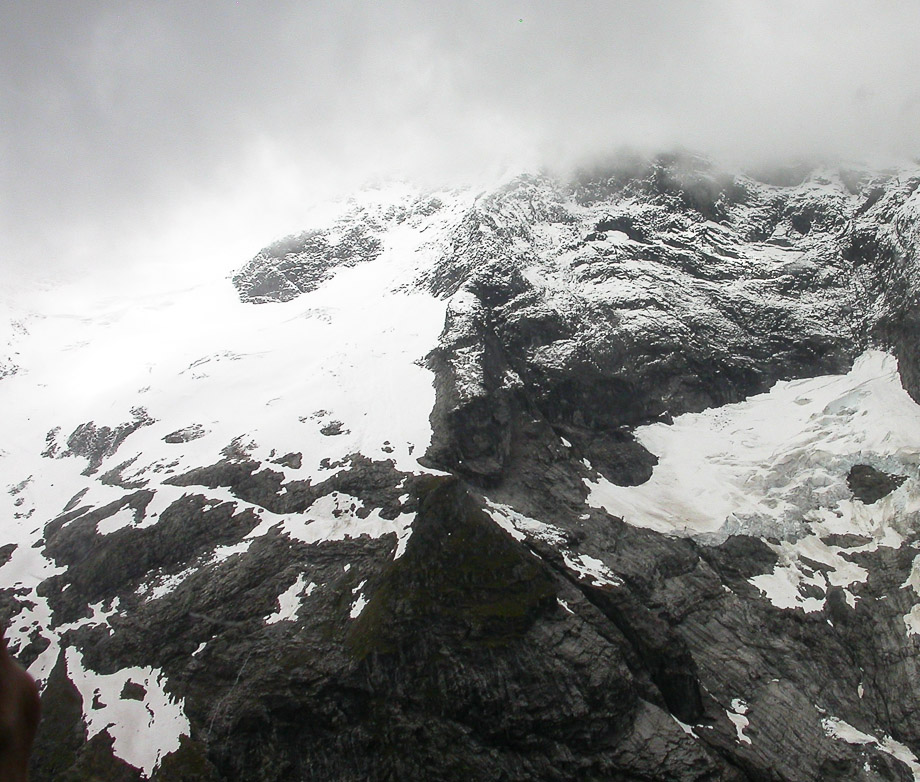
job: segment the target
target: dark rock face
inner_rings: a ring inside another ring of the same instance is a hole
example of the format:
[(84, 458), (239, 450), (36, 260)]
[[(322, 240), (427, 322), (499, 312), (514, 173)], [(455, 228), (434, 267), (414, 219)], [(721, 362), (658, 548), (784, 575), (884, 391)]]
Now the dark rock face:
[(891, 475), (868, 465), (858, 464), (853, 466), (847, 476), (847, 483), (856, 498), (866, 504), (873, 504), (896, 489), (908, 478), (901, 475)]
[(83, 712), (80, 694), (68, 678), (63, 654), (61, 653), (49, 677), (42, 695), (42, 719), (33, 752), (31, 767), (32, 777), (40, 779), (59, 779), (73, 766), (87, 741), (87, 733), (83, 720)]
[(279, 302), (288, 301), (319, 286), (339, 266), (348, 266), (371, 261), (379, 255), (382, 249), (379, 241), (363, 223), (342, 226), (339, 231), (310, 231), (275, 242), (263, 250), (232, 279), (244, 300), (252, 303)]
[[(113, 428), (106, 426), (97, 427), (93, 422), (82, 423), (67, 439), (67, 449), (59, 455), (64, 456), (82, 456), (90, 462), (82, 474), (91, 475), (98, 470), (104, 458), (115, 453), (128, 436), (139, 428), (153, 422), (143, 408), (132, 409), (133, 420)], [(58, 450), (49, 439), (48, 455), (54, 455)]]
[[(81, 455), (107, 491), (104, 503), (85, 489), (44, 525), (38, 548), (52, 565), (37, 591), (63, 649), (78, 650), (84, 669), (102, 678), (130, 668), (155, 672), (117, 686), (119, 706), (145, 706), (158, 686), (181, 705), (188, 724), (149, 774), (122, 761), (111, 730), (92, 731), (84, 716), (104, 706), (75, 687), (76, 674), (62, 650), (47, 681), (33, 780), (294, 781), (305, 780), (667, 780), (677, 782), (787, 782), (911, 780), (920, 772), (920, 664), (916, 513), (879, 500), (918, 478), (879, 464), (832, 461), (820, 478), (830, 516), (873, 514), (867, 526), (813, 534), (815, 508), (804, 504), (788, 529), (761, 534), (665, 534), (626, 523), (586, 501), (599, 481), (639, 488), (666, 462), (637, 439), (635, 428), (743, 400), (782, 381), (845, 372), (868, 346), (894, 351), (905, 388), (920, 400), (916, 181), (851, 172), (771, 171), (752, 177), (727, 175), (691, 155), (622, 158), (566, 181), (526, 175), (456, 211), (427, 246), (437, 258), (418, 272), (416, 287), (448, 300), (443, 334), (425, 360), (436, 390), (430, 447), (420, 463), (442, 474), (419, 473), (357, 453), (323, 460), (311, 477), (293, 477), (310, 459), (286, 447), (257, 459), (245, 433), (208, 459), (179, 469), (159, 486), (123, 479), (131, 462), (101, 467), (148, 419), (142, 411), (121, 427), (80, 426), (63, 444), (53, 429), (44, 445), (47, 458)], [(393, 226), (427, 225), (453, 207), (433, 196), (374, 210), (356, 208), (333, 227), (286, 238), (261, 251), (233, 280), (244, 303), (284, 302), (318, 287), (340, 267), (375, 262)], [(177, 420), (166, 430), (169, 453), (205, 436), (204, 427)], [(0, 618), (15, 616), (30, 598), (13, 586), (0, 591)], [(13, 649), (26, 664), (38, 658), (50, 642), (36, 631)], [(330, 419), (320, 431), (323, 443), (343, 443), (357, 425)], [(883, 522), (895, 532), (880, 544), (872, 525)], [(3, 546), (0, 561), (14, 563), (22, 548)], [(791, 569), (791, 550), (804, 540), (808, 545)], [(786, 588), (786, 604), (764, 584)]]
[[(232, 737), (215, 761), (227, 778), (297, 779), (496, 778), (622, 778), (671, 771), (675, 780), (713, 778), (718, 760), (692, 743), (663, 710), (640, 699), (624, 656), (629, 645), (617, 629), (549, 566), (498, 528), (455, 480), (432, 478), (417, 484), (419, 511), (406, 552), (398, 560), (377, 564), (364, 583), (370, 598), (359, 615), (314, 637), (309, 618), (289, 659), (273, 655), (263, 682), (279, 694), (266, 698), (270, 711), (256, 715), (226, 714)], [(640, 748), (651, 734), (657, 735), (668, 757), (647, 757)], [(560, 608), (556, 594), (565, 594), (580, 610), (578, 616)]]

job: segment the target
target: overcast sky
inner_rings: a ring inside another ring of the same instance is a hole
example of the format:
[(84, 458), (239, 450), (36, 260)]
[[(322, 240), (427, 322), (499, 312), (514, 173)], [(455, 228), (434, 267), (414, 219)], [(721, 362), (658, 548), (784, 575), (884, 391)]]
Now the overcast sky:
[(234, 267), (273, 238), (300, 228), (305, 205), (319, 197), (348, 190), (373, 177), (401, 175), (434, 183), (491, 175), (503, 166), (564, 165), (627, 144), (656, 149), (679, 145), (743, 159), (814, 154), (864, 157), (920, 154), (920, 2), (883, 0), (705, 1), (606, 0), (406, 2), (171, 0), (0, 0), (0, 264), (11, 275), (44, 264), (75, 270), (110, 263), (159, 263), (166, 254), (190, 266), (224, 255)]

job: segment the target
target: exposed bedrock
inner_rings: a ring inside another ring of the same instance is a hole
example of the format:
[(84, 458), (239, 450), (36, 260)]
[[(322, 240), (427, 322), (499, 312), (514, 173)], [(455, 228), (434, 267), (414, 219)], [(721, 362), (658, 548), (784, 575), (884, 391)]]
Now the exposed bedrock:
[[(737, 401), (767, 390), (778, 380), (843, 372), (870, 343), (891, 348), (898, 356), (904, 385), (917, 396), (920, 329), (913, 184), (897, 184), (878, 195), (873, 189), (837, 192), (826, 182), (792, 191), (683, 171), (679, 160), (642, 168), (645, 179), (624, 184), (615, 175), (575, 182), (584, 203), (580, 210), (547, 185), (524, 179), (510, 186), (456, 228), (455, 243), (474, 242), (481, 259), (451, 300), (441, 344), (429, 357), (438, 395), (432, 421), (435, 434), (429, 457), (432, 464), (456, 471), (486, 487), (505, 479), (513, 442), (527, 422), (539, 419), (574, 443), (595, 468), (616, 484), (634, 484), (647, 479), (655, 459), (631, 443), (631, 430), (638, 425)], [(537, 192), (553, 192), (558, 201), (552, 230), (573, 240), (554, 244), (539, 236), (522, 204)], [(750, 231), (767, 221), (772, 227), (759, 242), (751, 242)], [(483, 237), (503, 236), (487, 254)], [(718, 224), (705, 220), (719, 202)], [(598, 241), (599, 231), (622, 239)], [(689, 176), (689, 191), (678, 187)]]
[[(301, 616), (296, 625), (256, 639), (233, 633), (249, 661), (245, 687), (215, 680), (210, 666), (199, 670), (191, 687), (211, 704), (202, 715), (212, 738), (212, 759), (224, 778), (271, 780), (310, 779), (615, 779), (668, 778), (678, 780), (743, 779), (726, 772), (717, 755), (693, 743), (662, 706), (644, 700), (630, 665), (648, 680), (647, 664), (621, 629), (557, 571), (497, 527), (455, 479), (431, 478), (416, 485), (419, 511), (406, 550), (399, 559), (369, 555), (356, 576), (368, 601), (352, 619), (346, 604)], [(557, 601), (563, 594), (578, 610), (573, 615)], [(662, 751), (648, 754), (649, 741)], [(632, 621), (620, 610), (627, 630)]]

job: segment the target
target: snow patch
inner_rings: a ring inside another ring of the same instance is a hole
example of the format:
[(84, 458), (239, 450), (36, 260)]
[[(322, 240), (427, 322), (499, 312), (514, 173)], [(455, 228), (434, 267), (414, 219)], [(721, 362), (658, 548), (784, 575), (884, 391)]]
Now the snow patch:
[(672, 718), (685, 734), (689, 735), (695, 739), (699, 739), (699, 737), (692, 726), (681, 721), (673, 715), (671, 715)]
[(164, 677), (161, 671), (151, 668), (127, 668), (108, 675), (95, 673), (84, 666), (82, 656), (77, 649), (68, 646), (65, 656), (69, 676), (82, 697), (84, 719), (87, 725), (89, 739), (107, 728), (114, 741), (113, 752), (128, 763), (141, 769), (149, 776), (163, 756), (179, 748), (180, 736), (190, 734), (189, 721), (185, 715), (182, 700), (173, 698), (164, 690)]
[(585, 554), (573, 554), (569, 552), (563, 552), (563, 558), (567, 567), (572, 570), (582, 579), (587, 580), (594, 586), (612, 586), (617, 587), (623, 585), (623, 581), (617, 576), (600, 560)]
[(904, 615), (903, 620), (906, 627), (907, 636), (920, 635), (920, 604), (913, 606), (908, 614)]
[(920, 762), (911, 750), (905, 745), (889, 736), (885, 736), (881, 739), (861, 731), (844, 721), (835, 717), (827, 717), (822, 720), (822, 726), (826, 735), (852, 744), (865, 745), (870, 745), (907, 765), (913, 775), (914, 782), (920, 782)]
[(726, 714), (729, 720), (734, 724), (738, 742), (750, 745), (752, 742), (750, 738), (744, 734), (744, 730), (748, 727), (749, 723), (748, 719), (742, 715), (726, 710)]
[(281, 621), (295, 620), (304, 598), (310, 595), (317, 588), (314, 582), (307, 583), (304, 574), (300, 574), (292, 585), (284, 592), (278, 596), (278, 610), (264, 619), (267, 624), (274, 624)]
[(527, 516), (518, 512), (510, 506), (486, 500), (486, 511), (495, 522), (515, 539), (521, 542), (528, 537), (532, 537), (558, 547), (565, 545), (566, 541), (563, 531), (558, 528)]
[(730, 710), (725, 710), (726, 715), (735, 727), (738, 742), (751, 745), (753, 741), (743, 732), (749, 725), (749, 720), (745, 715), (749, 710), (747, 705), (743, 700), (735, 698), (731, 702), (731, 706)]
[(101, 535), (106, 535), (128, 526), (132, 526), (135, 522), (135, 511), (131, 508), (127, 506), (121, 508), (113, 515), (99, 521), (96, 526), (97, 533)]
[(351, 607), (349, 614), (351, 619), (356, 619), (362, 613), (368, 602), (362, 591), (367, 582), (364, 580), (352, 591), (353, 595), (358, 595)]

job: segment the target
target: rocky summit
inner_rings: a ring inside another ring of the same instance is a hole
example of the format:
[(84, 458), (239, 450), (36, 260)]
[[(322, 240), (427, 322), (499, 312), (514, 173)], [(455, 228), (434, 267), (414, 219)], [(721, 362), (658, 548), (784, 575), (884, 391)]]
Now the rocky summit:
[(5, 304), (9, 332), (0, 359), (2, 527), (0, 542), (0, 614), (12, 651), (42, 684), (43, 719), (32, 764), (36, 781), (545, 780), (711, 782), (920, 781), (920, 168), (792, 167), (732, 174), (688, 153), (655, 157), (619, 156), (573, 175), (523, 174), (491, 188), (430, 192), (394, 185), (359, 193), (325, 223), (272, 243), (229, 277), (161, 292), (127, 288), (91, 304), (58, 297), (40, 308)]

